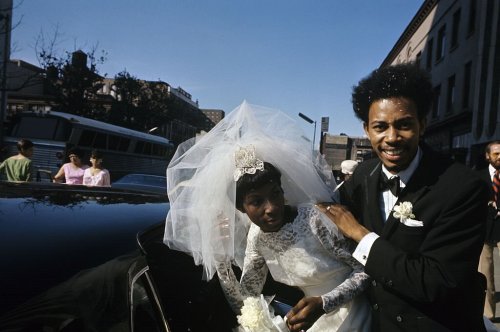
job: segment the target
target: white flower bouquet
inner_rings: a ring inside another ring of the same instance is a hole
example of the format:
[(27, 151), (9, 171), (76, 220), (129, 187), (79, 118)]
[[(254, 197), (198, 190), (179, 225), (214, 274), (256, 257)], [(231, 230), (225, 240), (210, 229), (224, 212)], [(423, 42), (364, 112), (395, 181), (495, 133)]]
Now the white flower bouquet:
[(241, 310), (241, 315), (237, 316), (238, 323), (240, 324), (239, 331), (250, 332), (289, 332), (285, 322), (281, 316), (275, 316), (272, 308), (265, 299), (263, 295), (259, 297), (248, 297), (244, 300), (244, 304)]

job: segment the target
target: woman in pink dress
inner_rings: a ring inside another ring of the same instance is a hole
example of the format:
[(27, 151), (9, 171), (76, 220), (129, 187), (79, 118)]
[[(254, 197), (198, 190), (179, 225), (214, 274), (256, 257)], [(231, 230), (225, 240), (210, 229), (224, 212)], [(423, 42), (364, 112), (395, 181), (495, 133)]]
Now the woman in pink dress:
[(86, 169), (83, 176), (83, 184), (89, 186), (102, 186), (109, 187), (111, 186), (110, 179), (110, 175), (107, 169), (102, 168), (102, 160), (103, 162), (102, 154), (96, 150), (92, 150), (90, 161), (92, 166)]
[(64, 164), (53, 178), (53, 182), (62, 182), (63, 178), (66, 184), (75, 184), (79, 185), (83, 184), (83, 179), (84, 171), (89, 167), (82, 163), (82, 153), (80, 149), (76, 148), (69, 149), (68, 157), (70, 162)]

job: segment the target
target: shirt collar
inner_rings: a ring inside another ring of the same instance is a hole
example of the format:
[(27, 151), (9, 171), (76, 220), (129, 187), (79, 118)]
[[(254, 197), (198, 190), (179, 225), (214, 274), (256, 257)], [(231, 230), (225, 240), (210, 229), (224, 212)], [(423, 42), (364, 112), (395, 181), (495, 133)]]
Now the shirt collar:
[(420, 163), (422, 156), (422, 152), (420, 147), (418, 147), (417, 152), (415, 156), (407, 168), (396, 174), (392, 174), (386, 169), (384, 165), (382, 165), (382, 172), (389, 178), (391, 178), (395, 176), (399, 176), (400, 180), (401, 188), (404, 188)]
[(494, 174), (495, 174), (496, 170), (490, 163), (488, 167), (488, 168), (490, 176), (490, 178), (493, 178)]

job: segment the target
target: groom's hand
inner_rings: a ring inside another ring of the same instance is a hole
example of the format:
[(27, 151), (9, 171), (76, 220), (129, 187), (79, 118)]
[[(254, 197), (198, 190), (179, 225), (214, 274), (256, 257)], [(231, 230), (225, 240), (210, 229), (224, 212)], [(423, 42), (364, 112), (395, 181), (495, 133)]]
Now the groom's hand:
[(320, 210), (334, 222), (341, 232), (347, 237), (352, 239), (357, 242), (361, 241), (362, 238), (370, 232), (366, 228), (359, 224), (350, 211), (344, 206), (339, 204), (325, 203), (316, 204)]
[(320, 296), (314, 297), (305, 297), (300, 300), (290, 311), (286, 316), (288, 329), (292, 332), (297, 332), (304, 331), (311, 327), (318, 318), (325, 313), (323, 309), (323, 302)]

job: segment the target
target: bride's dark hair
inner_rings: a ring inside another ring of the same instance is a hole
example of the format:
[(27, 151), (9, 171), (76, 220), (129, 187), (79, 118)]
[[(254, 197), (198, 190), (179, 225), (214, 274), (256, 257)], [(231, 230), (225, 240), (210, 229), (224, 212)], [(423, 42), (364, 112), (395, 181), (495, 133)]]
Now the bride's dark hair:
[(236, 208), (240, 210), (243, 208), (243, 200), (247, 193), (251, 190), (265, 185), (270, 182), (275, 183), (281, 186), (281, 172), (270, 163), (264, 161), (264, 171), (257, 170), (255, 174), (245, 174), (241, 176), (236, 185)]

